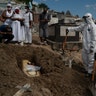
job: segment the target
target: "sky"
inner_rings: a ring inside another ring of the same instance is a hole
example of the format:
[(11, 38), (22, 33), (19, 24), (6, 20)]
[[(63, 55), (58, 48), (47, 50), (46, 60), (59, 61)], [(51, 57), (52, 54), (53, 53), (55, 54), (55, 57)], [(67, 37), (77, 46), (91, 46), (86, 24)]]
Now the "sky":
[(58, 12), (62, 12), (62, 11), (66, 12), (68, 9), (70, 11), (72, 15), (79, 15), (81, 18), (84, 14), (89, 13), (91, 13), (92, 14), (94, 19), (96, 19), (96, 0), (33, 0), (34, 2), (39, 3), (44, 3), (51, 9), (49, 10), (54, 10)]

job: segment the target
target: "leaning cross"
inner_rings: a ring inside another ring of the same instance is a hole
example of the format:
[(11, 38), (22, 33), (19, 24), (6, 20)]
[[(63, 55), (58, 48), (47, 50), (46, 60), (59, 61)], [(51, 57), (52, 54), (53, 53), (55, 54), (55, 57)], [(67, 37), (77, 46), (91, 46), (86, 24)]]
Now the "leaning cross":
[(31, 88), (30, 84), (26, 84), (23, 86), (19, 86), (15, 87), (20, 89), (20, 90), (16, 92), (13, 96), (22, 96), (24, 92), (28, 91), (32, 91)]

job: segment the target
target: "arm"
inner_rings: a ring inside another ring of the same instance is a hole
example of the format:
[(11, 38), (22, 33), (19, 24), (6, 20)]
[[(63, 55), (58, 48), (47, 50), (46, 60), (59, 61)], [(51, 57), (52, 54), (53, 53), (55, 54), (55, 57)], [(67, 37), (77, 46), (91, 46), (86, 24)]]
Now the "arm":
[(6, 19), (6, 10), (4, 10), (1, 15), (0, 17), (0, 21), (4, 22)]
[(6, 12), (6, 10), (4, 10), (1, 15), (2, 18), (7, 19)]
[(12, 28), (10, 26), (6, 25), (1, 25), (0, 28), (0, 34), (5, 34), (3, 35), (8, 34), (12, 34)]
[(51, 20), (51, 16), (48, 14), (46, 14), (46, 17), (48, 17), (42, 20), (45, 22), (49, 22)]
[(13, 16), (16, 14), (14, 14), (11, 19), (14, 21), (16, 20), (20, 21), (24, 21), (26, 19), (22, 18), (22, 16), (17, 17)]
[[(45, 16), (43, 16), (42, 14), (39, 15), (39, 22), (45, 22), (46, 23), (46, 22), (49, 22), (51, 18), (51, 16), (49, 14), (45, 14)], [(45, 17), (45, 18), (44, 18)]]
[(73, 27), (68, 27), (68, 31), (71, 32), (69, 31), (74, 31), (81, 32), (83, 30), (84, 26), (84, 24), (79, 25), (81, 26)]
[(0, 30), (0, 34), (12, 34), (12, 32), (1, 32)]
[(1, 15), (0, 17), (0, 21), (3, 22), (5, 21), (4, 17), (3, 19)]
[(47, 18), (43, 20), (46, 22), (49, 22), (51, 20), (51, 16), (49, 14), (45, 14), (47, 15)]
[[(1, 18), (7, 19), (11, 19), (12, 16), (9, 17), (10, 16), (6, 16), (6, 10), (4, 10), (1, 15), (3, 17)], [(12, 15), (15, 13), (13, 11), (13, 14)]]
[(33, 24), (33, 14), (31, 13), (29, 13), (29, 27), (32, 28)]
[(20, 19), (18, 18), (12, 18), (13, 21), (17, 20), (20, 21)]

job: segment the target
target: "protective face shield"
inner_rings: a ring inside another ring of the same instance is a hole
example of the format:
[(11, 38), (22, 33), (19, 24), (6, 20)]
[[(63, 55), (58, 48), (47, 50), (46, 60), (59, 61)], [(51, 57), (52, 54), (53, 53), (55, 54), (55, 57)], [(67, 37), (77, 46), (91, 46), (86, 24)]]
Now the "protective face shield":
[(92, 18), (92, 14), (91, 13), (87, 13), (82, 17), (84, 18), (88, 18), (88, 17)]
[(86, 23), (91, 23), (92, 19), (92, 14), (91, 13), (87, 13), (82, 17)]

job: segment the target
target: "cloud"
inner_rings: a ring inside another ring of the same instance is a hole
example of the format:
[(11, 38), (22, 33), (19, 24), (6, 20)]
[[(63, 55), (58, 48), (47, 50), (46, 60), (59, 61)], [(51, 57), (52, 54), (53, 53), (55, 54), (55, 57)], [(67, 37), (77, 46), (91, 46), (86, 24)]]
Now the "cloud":
[(87, 9), (91, 9), (96, 10), (96, 4), (92, 4), (94, 5), (85, 5), (86, 10)]
[(92, 6), (88, 5), (85, 5), (85, 8), (90, 8)]
[(53, 0), (57, 2), (58, 1), (60, 0)]

